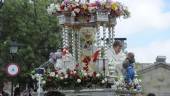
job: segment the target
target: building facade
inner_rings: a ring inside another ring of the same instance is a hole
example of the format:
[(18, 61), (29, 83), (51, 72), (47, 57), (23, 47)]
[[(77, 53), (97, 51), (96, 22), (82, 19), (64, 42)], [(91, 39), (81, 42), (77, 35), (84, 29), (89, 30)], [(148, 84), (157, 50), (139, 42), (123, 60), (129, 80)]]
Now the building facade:
[[(150, 65), (143, 68), (142, 70), (138, 71), (138, 74), (140, 74), (142, 79), (143, 90), (145, 94), (152, 93), (156, 94), (156, 96), (170, 96), (170, 74), (169, 76), (170, 72), (170, 65), (165, 62), (165, 59), (163, 62), (164, 57), (161, 61), (159, 57), (157, 57), (156, 62)], [(162, 62), (159, 62), (160, 61)]]

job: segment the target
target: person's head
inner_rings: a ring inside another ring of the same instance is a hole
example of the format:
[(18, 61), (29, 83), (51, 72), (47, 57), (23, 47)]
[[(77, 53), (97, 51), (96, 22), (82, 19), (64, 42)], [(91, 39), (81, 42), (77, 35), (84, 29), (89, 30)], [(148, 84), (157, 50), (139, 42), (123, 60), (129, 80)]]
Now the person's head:
[(153, 93), (150, 93), (146, 96), (157, 96)]
[(113, 44), (113, 48), (114, 48), (116, 54), (120, 53), (121, 50), (123, 45), (121, 41), (119, 40), (115, 40)]
[(129, 62), (130, 63), (134, 63), (135, 61), (135, 57), (134, 53), (130, 52), (127, 54), (127, 58)]
[(20, 88), (18, 87), (16, 87), (14, 91), (14, 96), (20, 96)]

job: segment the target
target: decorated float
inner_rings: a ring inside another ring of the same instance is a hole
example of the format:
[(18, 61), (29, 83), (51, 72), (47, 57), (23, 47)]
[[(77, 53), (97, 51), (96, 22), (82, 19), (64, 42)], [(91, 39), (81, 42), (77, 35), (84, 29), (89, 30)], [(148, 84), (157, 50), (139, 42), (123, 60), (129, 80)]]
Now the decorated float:
[[(44, 65), (41, 66), (38, 70), (38, 74), (35, 74), (39, 81), (39, 93), (42, 86), (46, 90), (57, 90), (66, 94), (69, 96), (78, 96), (81, 94), (85, 94), (81, 96), (98, 96), (94, 94), (98, 94), (99, 96), (103, 96), (108, 94), (108, 96), (112, 96), (116, 94), (136, 94), (141, 91), (140, 80), (137, 78), (134, 79), (133, 84), (127, 85), (124, 81), (124, 77), (115, 75), (109, 73), (114, 73), (115, 66), (109, 64), (105, 55), (105, 50), (112, 47), (112, 43), (114, 42), (115, 34), (114, 28), (117, 22), (116, 21), (117, 18), (122, 18), (127, 19), (130, 15), (130, 14), (126, 6), (119, 2), (105, 1), (100, 2), (100, 1), (91, 2), (90, 0), (78, 0), (80, 1), (72, 0), (63, 0), (65, 1), (58, 0), (54, 0), (54, 2), (48, 6), (47, 10), (50, 16), (51, 15), (57, 16), (58, 22), (62, 28), (62, 37), (63, 39), (62, 44), (62, 48), (54, 52), (50, 53), (50, 59), (45, 65), (47, 65), (50, 63), (54, 64), (54, 70), (44, 70)], [(111, 66), (110, 68), (106, 68), (106, 66)]]

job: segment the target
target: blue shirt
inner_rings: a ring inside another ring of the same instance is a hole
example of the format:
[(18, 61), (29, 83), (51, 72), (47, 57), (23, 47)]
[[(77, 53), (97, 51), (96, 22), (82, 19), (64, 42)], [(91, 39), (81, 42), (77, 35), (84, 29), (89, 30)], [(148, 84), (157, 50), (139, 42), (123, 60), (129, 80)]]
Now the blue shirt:
[(133, 81), (135, 76), (135, 72), (132, 64), (129, 64), (126, 70), (126, 75), (125, 79), (129, 85), (132, 81)]

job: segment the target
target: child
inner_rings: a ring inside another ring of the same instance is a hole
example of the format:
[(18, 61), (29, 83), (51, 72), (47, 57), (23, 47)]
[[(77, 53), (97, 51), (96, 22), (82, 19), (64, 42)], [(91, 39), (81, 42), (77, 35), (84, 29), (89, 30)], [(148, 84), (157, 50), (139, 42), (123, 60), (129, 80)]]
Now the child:
[(124, 64), (123, 62), (123, 67), (125, 70), (124, 71), (125, 81), (129, 86), (131, 84), (134, 79), (135, 75), (134, 64), (135, 63), (134, 54), (131, 52), (130, 51), (127, 55), (127, 59), (126, 57)]

